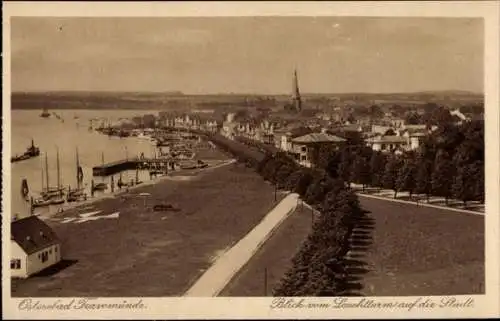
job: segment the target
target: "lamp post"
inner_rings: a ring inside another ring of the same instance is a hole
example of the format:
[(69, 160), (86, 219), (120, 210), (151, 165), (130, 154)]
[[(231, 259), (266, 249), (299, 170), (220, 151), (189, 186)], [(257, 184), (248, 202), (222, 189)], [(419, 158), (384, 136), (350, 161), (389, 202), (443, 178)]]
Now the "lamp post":
[(267, 296), (267, 286), (268, 288), (267, 283), (268, 283), (267, 280), (267, 267), (265, 267), (264, 270), (264, 296)]

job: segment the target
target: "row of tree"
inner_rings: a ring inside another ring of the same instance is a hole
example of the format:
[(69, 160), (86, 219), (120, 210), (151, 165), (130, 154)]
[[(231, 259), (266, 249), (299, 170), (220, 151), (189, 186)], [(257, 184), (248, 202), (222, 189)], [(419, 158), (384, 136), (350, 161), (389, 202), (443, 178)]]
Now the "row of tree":
[(255, 168), (264, 179), (273, 183), (278, 187), (298, 193), (302, 199), (320, 213), (314, 223), (313, 229), (293, 259), (292, 265), (275, 290), (273, 295), (280, 296), (333, 296), (342, 294), (347, 288), (347, 275), (343, 259), (349, 250), (350, 246), (349, 240), (357, 219), (361, 213), (357, 197), (344, 183), (341, 178), (332, 178), (330, 174), (322, 169), (313, 169), (301, 167), (284, 152), (271, 153), (252, 145), (248, 146), (241, 142), (233, 141), (219, 135), (214, 135), (210, 139), (224, 150), (231, 153), (238, 159)]
[(447, 203), (449, 198), (455, 198), (464, 202), (471, 201), (477, 201), (484, 202), (484, 123), (479, 121), (465, 123), (461, 125), (447, 124), (441, 126), (423, 140), (421, 148), (417, 151), (407, 152), (401, 155), (387, 154), (373, 150), (356, 140), (350, 140), (351, 143), (339, 149), (324, 147), (320, 150), (316, 160), (318, 167), (323, 168), (333, 177), (340, 177), (348, 184), (352, 182), (368, 186), (390, 189), (394, 190), (394, 197), (401, 191), (409, 192), (410, 198), (414, 193), (444, 197)]
[(339, 295), (347, 289), (347, 275), (343, 259), (349, 250), (350, 244), (349, 239), (355, 224), (356, 219), (361, 213), (357, 197), (353, 192), (346, 187), (341, 179), (333, 179), (325, 170), (315, 170), (300, 167), (283, 153), (277, 153), (272, 157), (269, 153), (256, 169), (264, 178), (283, 188), (298, 193), (305, 202), (319, 211), (319, 215), (314, 223), (312, 231), (292, 260), (292, 265), (279, 284), (274, 290), (274, 296), (332, 296)]

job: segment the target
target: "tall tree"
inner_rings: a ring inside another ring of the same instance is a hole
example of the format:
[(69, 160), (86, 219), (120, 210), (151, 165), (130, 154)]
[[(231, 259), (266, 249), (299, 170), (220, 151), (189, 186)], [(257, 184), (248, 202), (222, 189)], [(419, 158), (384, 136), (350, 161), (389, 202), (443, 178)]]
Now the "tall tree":
[(347, 146), (342, 150), (341, 155), (341, 161), (338, 167), (338, 177), (342, 179), (348, 185), (346, 186), (350, 186), (351, 171), (352, 165), (352, 157), (350, 148)]
[(417, 158), (418, 168), (416, 173), (416, 177), (415, 192), (426, 195), (427, 201), (429, 201), (430, 194), (432, 193), (432, 181), (431, 181), (433, 170), (433, 162), (423, 157)]
[(416, 186), (416, 178), (417, 168), (415, 163), (412, 158), (408, 157), (404, 161), (403, 165), (398, 172), (398, 176), (396, 182), (396, 186), (397, 190), (404, 191), (408, 191), (410, 199), (411, 199)]
[(313, 182), (314, 178), (312, 174), (309, 170), (302, 170), (302, 174), (298, 182), (294, 191), (294, 192), (298, 193), (301, 197), (304, 197), (311, 183)]
[(400, 161), (397, 155), (391, 155), (388, 161), (385, 166), (384, 173), (382, 179), (382, 183), (384, 188), (388, 189), (392, 189), (394, 192), (394, 198), (398, 197), (397, 196), (397, 191), (398, 193), (396, 182), (398, 174), (398, 172), (400, 168)]
[(473, 200), (475, 195), (475, 184), (474, 169), (472, 164), (464, 164), (457, 169), (457, 173), (454, 179), (452, 186), (452, 193), (455, 198), (461, 200), (466, 207), (468, 201)]
[(386, 159), (385, 155), (378, 151), (374, 151), (371, 157), (370, 162), (371, 181), (370, 184), (376, 187), (381, 187), (382, 185), (382, 179), (385, 168), (386, 163)]
[(435, 195), (445, 197), (445, 203), (448, 204), (448, 200), (451, 195), (452, 190), (451, 190), (453, 179), (453, 165), (452, 160), (450, 156), (447, 152), (443, 150), (439, 150), (436, 156), (434, 164), (434, 170), (431, 177), (432, 183), (432, 190)]
[(289, 164), (285, 163), (283, 165), (279, 167), (278, 171), (277, 171), (275, 179), (277, 184), (281, 187), (284, 187), (287, 180), (291, 173), (292, 173), (293, 169)]
[(484, 174), (485, 170), (484, 163), (483, 161), (475, 161), (471, 166), (471, 171), (474, 178), (475, 178), (474, 183), (474, 200), (484, 203), (485, 197), (485, 183)]
[(370, 171), (370, 167), (368, 162), (366, 158), (361, 155), (357, 154), (355, 157), (354, 163), (352, 167), (351, 177), (351, 181), (356, 182), (354, 183), (362, 184), (362, 188), (364, 192), (364, 190), (366, 185), (370, 184), (371, 178)]

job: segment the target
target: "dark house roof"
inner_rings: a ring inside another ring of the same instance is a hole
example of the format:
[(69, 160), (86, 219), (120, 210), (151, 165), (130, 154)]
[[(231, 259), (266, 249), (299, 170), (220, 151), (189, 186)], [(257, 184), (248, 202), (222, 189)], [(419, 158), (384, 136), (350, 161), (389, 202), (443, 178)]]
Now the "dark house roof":
[(309, 144), (314, 143), (338, 143), (346, 141), (345, 139), (332, 135), (331, 135), (324, 133), (313, 133), (295, 138), (292, 141), (295, 143)]
[(54, 231), (44, 222), (36, 216), (31, 216), (17, 220), (11, 223), (11, 239), (15, 241), (24, 251), (28, 255), (36, 252), (60, 242)]

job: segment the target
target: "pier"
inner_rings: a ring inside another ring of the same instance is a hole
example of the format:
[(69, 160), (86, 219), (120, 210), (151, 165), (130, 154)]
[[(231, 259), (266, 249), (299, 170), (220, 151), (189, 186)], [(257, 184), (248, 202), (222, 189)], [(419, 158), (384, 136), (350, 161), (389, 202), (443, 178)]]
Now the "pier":
[(138, 158), (125, 159), (112, 162), (106, 163), (102, 165), (94, 166), (92, 170), (93, 172), (93, 176), (107, 176), (111, 175), (127, 170), (144, 169), (148, 169), (154, 167), (164, 168), (171, 165), (174, 160), (170, 158), (159, 158), (155, 159), (151, 158)]

